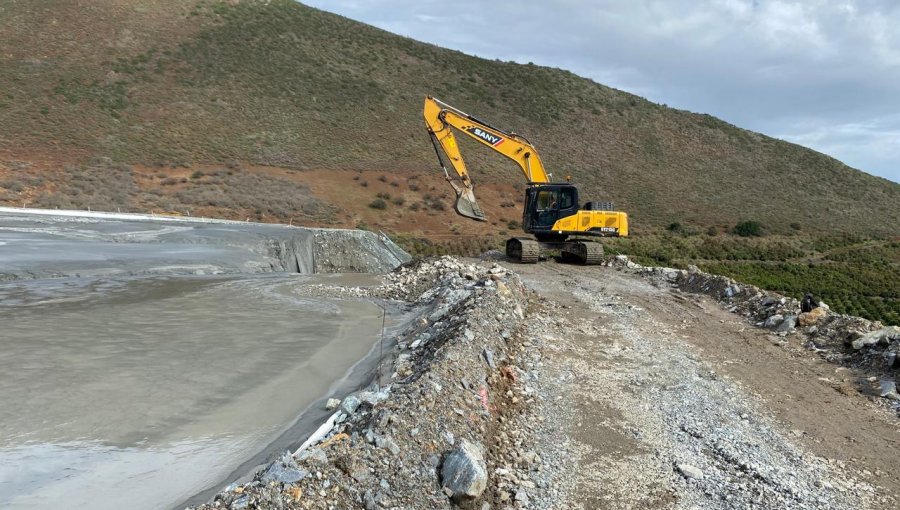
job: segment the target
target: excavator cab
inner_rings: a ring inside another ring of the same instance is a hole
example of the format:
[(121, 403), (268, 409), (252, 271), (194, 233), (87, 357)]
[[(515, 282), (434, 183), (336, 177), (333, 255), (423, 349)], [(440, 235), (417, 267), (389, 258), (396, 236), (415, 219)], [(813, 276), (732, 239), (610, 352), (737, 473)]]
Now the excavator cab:
[(578, 189), (572, 184), (540, 184), (530, 186), (526, 189), (525, 204), (522, 223), (524, 231), (543, 238), (560, 237), (551, 230), (554, 225), (560, 218), (571, 216), (579, 211)]

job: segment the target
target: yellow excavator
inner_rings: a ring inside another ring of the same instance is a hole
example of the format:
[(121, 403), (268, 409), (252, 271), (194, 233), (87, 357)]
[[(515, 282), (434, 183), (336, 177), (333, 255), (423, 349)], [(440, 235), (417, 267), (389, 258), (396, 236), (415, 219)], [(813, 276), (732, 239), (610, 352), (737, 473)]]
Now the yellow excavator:
[[(603, 260), (603, 249), (597, 237), (628, 235), (628, 215), (623, 212), (613, 211), (611, 204), (604, 202), (590, 202), (580, 205), (577, 187), (570, 183), (553, 183), (551, 174), (547, 172), (534, 146), (523, 136), (496, 128), (433, 97), (427, 95), (424, 106), (424, 115), (428, 131), (446, 178), (457, 195), (455, 211), (462, 216), (480, 221), (486, 221), (486, 216), (474, 197), (474, 187), (454, 135), (455, 129), (515, 162), (524, 174), (527, 183), (522, 221), (522, 229), (535, 237), (514, 237), (506, 241), (506, 253), (508, 257), (523, 263), (535, 263), (541, 258), (542, 250), (558, 250), (564, 260), (596, 265)], [(452, 175), (447, 167), (446, 159), (455, 171)]]

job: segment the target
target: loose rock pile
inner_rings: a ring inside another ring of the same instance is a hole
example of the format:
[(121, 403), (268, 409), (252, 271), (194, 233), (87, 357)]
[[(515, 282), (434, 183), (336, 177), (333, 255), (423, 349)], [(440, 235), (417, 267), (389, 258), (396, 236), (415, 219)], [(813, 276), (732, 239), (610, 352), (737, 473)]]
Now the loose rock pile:
[(327, 405), (336, 411), (319, 435), (297, 452), (286, 452), (280, 459), (258, 473), (250, 483), (230, 486), (202, 508), (317, 508), (482, 508), (496, 503), (498, 508), (522, 508), (528, 506), (528, 487), (535, 487), (527, 473), (541, 462), (537, 455), (522, 448), (528, 446), (515, 424), (529, 400), (526, 371), (518, 365), (523, 343), (518, 334), (527, 306), (523, 285), (500, 266), (486, 267), (444, 258), (407, 265), (386, 276), (383, 286), (353, 292), (412, 302), (424, 311), (422, 316), (399, 336), (395, 371), (388, 386), (371, 388)]
[[(802, 335), (807, 348), (820, 353), (828, 361), (863, 370), (881, 383), (881, 396), (895, 402), (900, 402), (900, 397), (892, 385), (900, 370), (900, 327), (885, 327), (882, 323), (858, 317), (833, 313), (825, 302), (810, 312), (800, 313), (800, 301), (722, 276), (705, 273), (693, 266), (686, 270), (658, 267), (643, 267), (620, 255), (611, 264), (632, 269), (683, 291), (711, 296), (723, 304), (729, 311), (743, 315), (757, 326), (769, 329), (779, 336)], [(900, 413), (900, 403), (892, 405)]]

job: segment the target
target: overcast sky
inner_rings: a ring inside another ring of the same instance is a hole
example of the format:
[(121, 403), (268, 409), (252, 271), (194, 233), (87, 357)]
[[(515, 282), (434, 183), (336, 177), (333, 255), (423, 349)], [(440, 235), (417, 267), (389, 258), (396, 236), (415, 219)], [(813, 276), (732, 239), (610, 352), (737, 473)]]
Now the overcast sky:
[(678, 108), (714, 115), (734, 124), (823, 151), (856, 168), (900, 182), (900, 1), (892, 0), (519, 0), (300, 0), (305, 3), (409, 37), (483, 57), (564, 68), (594, 80)]

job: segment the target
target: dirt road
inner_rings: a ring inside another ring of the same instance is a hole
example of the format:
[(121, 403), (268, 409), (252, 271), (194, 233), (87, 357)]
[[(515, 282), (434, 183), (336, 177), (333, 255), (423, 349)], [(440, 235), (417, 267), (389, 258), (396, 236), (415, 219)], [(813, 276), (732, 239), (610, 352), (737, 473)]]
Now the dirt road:
[(382, 286), (370, 288), (309, 288), (316, 295), (371, 295), (413, 304), (424, 313), (397, 337), (389, 384), (346, 395), (331, 420), (308, 449), (275, 460), (248, 483), (230, 486), (204, 508), (318, 508), (413, 508), (483, 510), (544, 509), (892, 509), (898, 506), (900, 463), (896, 447), (900, 439), (896, 412), (859, 392), (858, 373), (826, 361), (797, 331), (778, 337), (705, 297), (673, 288), (668, 273), (604, 267), (580, 267), (547, 262), (533, 266), (447, 258), (415, 262), (384, 277)]
[(900, 491), (900, 423), (851, 387), (855, 375), (800, 347), (798, 336), (774, 337), (708, 298), (684, 293), (636, 274), (608, 267), (576, 267), (550, 262), (532, 266), (508, 264), (539, 297), (526, 322), (525, 333), (542, 347), (537, 388), (541, 397), (535, 413), (542, 422), (534, 444), (543, 458), (570, 456), (548, 472), (556, 488), (532, 506), (551, 508), (897, 508)]

